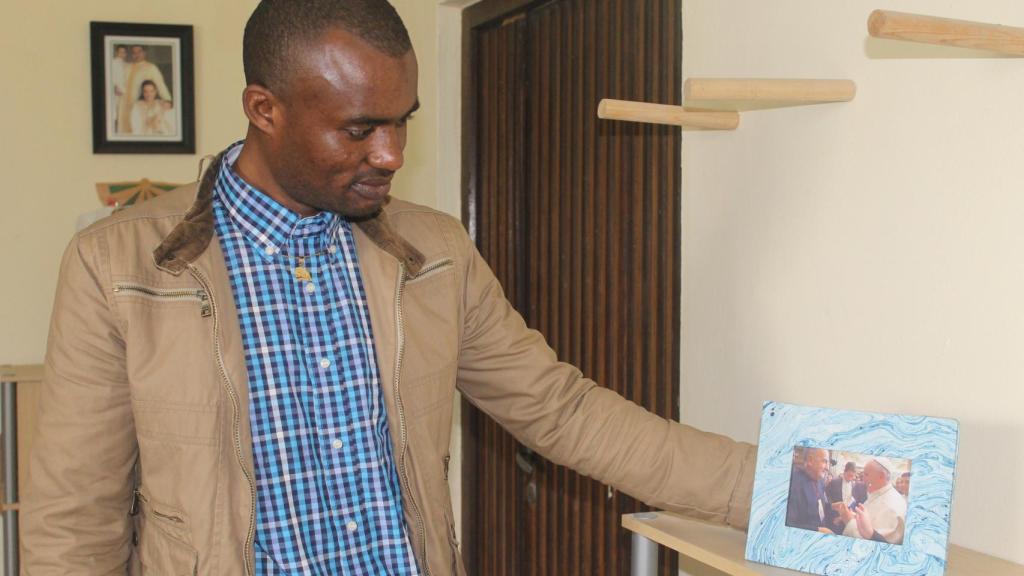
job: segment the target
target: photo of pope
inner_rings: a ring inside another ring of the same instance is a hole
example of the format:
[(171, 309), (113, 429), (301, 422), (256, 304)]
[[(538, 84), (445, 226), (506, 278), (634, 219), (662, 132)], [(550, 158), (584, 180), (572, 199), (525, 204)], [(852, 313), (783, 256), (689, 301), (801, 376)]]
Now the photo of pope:
[(786, 518), (786, 525), (790, 527), (898, 545), (902, 545), (905, 533), (907, 508), (910, 491), (910, 460), (829, 450), (822, 448), (796, 446), (794, 451)]

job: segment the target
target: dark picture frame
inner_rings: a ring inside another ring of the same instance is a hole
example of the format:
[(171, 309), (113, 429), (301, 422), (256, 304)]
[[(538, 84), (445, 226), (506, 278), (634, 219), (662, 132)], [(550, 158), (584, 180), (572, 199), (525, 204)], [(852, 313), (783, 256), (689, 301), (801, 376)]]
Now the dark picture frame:
[(123, 154), (195, 154), (194, 69), (193, 26), (180, 25), (105, 22), (90, 22), (93, 135), (93, 152)]

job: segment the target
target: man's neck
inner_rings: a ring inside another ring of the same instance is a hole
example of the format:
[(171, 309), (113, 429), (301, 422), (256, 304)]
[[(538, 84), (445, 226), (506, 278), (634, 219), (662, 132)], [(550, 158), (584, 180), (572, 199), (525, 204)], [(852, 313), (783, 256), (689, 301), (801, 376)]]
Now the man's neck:
[(299, 203), (292, 199), (277, 183), (268, 169), (266, 163), (261, 159), (260, 148), (253, 138), (247, 137), (234, 166), (235, 172), (252, 187), (271, 198), (286, 208), (304, 217), (315, 216), (319, 211)]

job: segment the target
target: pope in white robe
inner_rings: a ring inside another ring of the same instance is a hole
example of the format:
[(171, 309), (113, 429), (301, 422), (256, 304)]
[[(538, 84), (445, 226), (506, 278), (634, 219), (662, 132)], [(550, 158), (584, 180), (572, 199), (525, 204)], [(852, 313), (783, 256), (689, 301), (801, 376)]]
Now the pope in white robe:
[(878, 460), (873, 460), (864, 467), (864, 478), (868, 487), (868, 498), (864, 503), (852, 511), (841, 503), (835, 506), (845, 525), (842, 533), (847, 536), (871, 539), (898, 545), (903, 543), (907, 508), (907, 502), (892, 485), (890, 468), (885, 466)]

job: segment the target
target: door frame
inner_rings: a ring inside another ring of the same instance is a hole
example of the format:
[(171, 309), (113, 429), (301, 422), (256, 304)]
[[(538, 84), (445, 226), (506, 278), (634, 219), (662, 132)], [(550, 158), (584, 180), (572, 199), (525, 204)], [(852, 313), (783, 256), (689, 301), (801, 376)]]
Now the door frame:
[[(475, 244), (478, 238), (476, 182), (477, 184), (478, 147), (474, 145), (478, 124), (474, 92), (476, 88), (475, 55), (473, 50), (474, 28), (501, 18), (513, 18), (551, 0), (484, 0), (463, 9), (462, 14), (461, 63), (461, 161), (462, 180), (461, 193), (461, 218)], [(478, 480), (475, 472), (480, 445), (477, 438), (472, 435), (471, 405), (464, 397), (460, 402), (461, 470), (461, 522), (463, 527), (461, 552), (466, 566), (478, 566), (479, 543), (476, 532), (471, 528), (475, 518), (474, 512), (479, 506), (479, 491), (472, 488), (477, 485)]]

